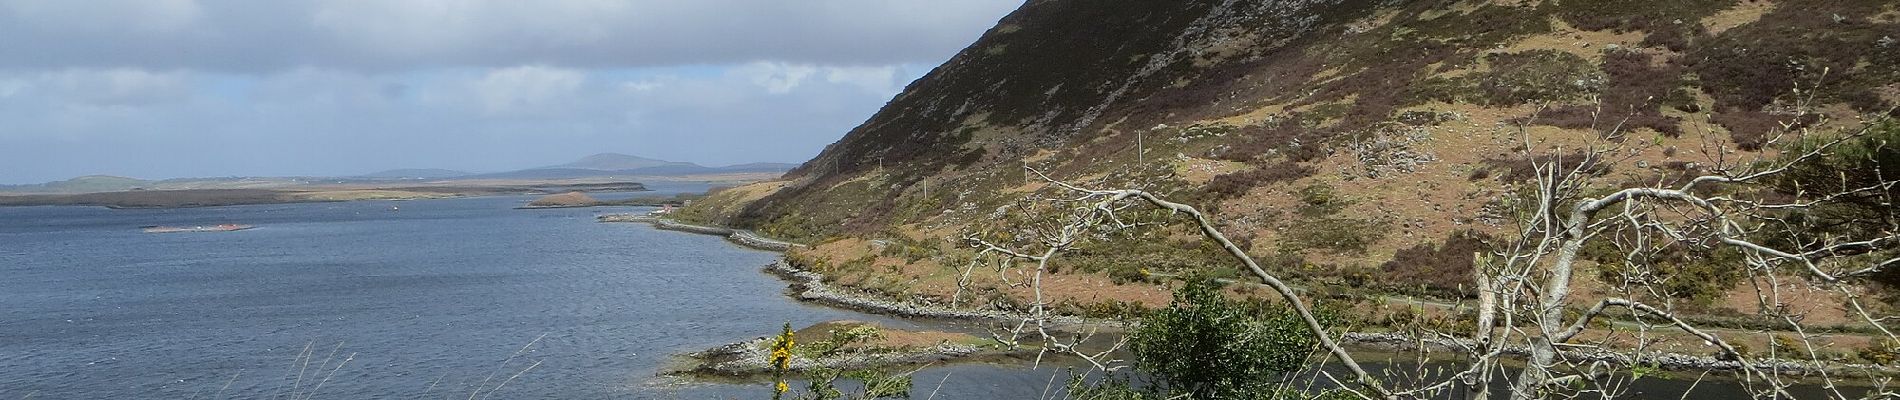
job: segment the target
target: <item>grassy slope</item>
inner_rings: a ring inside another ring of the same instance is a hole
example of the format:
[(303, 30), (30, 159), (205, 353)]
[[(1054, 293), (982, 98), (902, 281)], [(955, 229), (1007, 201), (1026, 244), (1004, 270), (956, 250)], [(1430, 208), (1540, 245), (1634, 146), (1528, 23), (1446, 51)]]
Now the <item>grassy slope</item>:
[[(1774, 154), (1763, 142), (1796, 99), (1788, 95), (1798, 83), (1835, 122), (1891, 109), (1900, 99), (1900, 43), (1900, 11), (1879, 2), (1773, 1), (1501, 1), (1411, 2), (1375, 7), (1359, 2), (1243, 2), (1224, 10), (1213, 1), (1133, 2), (1113, 7), (1062, 1), (1031, 1), (949, 62), (908, 88), (876, 116), (797, 170), (775, 191), (733, 213), (734, 200), (705, 218), (821, 245), (791, 256), (848, 284), (896, 296), (995, 305), (1021, 304), (1024, 293), (991, 273), (973, 274), (972, 294), (954, 290), (971, 259), (957, 238), (973, 232), (1000, 239), (1027, 237), (1042, 219), (1017, 200), (1044, 187), (1023, 175), (1026, 164), (1066, 180), (1145, 188), (1215, 211), (1230, 233), (1276, 270), (1304, 281), (1454, 298), (1475, 238), (1502, 229), (1508, 218), (1499, 211), (1527, 177), (1519, 146), (1527, 135), (1538, 152), (1558, 153), (1600, 141), (1611, 119), (1630, 127), (1616, 139), (1636, 150), (1599, 182), (1665, 182), (1702, 171), (1713, 158), (1737, 159)], [(1126, 302), (1155, 303), (1164, 289), (1140, 282), (1141, 270), (1234, 272), (1185, 230), (1154, 232), (1148, 238), (1088, 246), (1058, 264), (1053, 297), (1074, 313), (1114, 313)], [(1843, 321), (1835, 301), (1802, 299), (1815, 322)], [(1713, 312), (1748, 295), (1739, 289), (1701, 299)], [(1507, 129), (1536, 114), (1526, 135)]]

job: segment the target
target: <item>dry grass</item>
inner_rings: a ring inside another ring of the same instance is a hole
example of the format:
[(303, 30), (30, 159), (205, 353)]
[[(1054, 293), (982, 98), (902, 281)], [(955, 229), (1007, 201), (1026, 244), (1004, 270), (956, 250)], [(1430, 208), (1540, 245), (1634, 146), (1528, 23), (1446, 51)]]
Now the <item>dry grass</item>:
[(1700, 21), (1704, 28), (1712, 35), (1718, 35), (1730, 29), (1758, 21), (1765, 15), (1773, 11), (1779, 5), (1768, 1), (1741, 1), (1733, 7), (1704, 18)]
[(743, 211), (744, 207), (750, 203), (776, 192), (786, 185), (788, 181), (766, 181), (717, 190), (706, 197), (693, 202), (691, 206), (680, 209), (675, 218), (692, 222), (707, 223), (722, 223), (729, 220)]
[(1553, 32), (1525, 37), (1491, 53), (1522, 53), (1535, 50), (1552, 50), (1570, 53), (1584, 58), (1593, 64), (1602, 63), (1602, 50), (1609, 45), (1614, 45), (1627, 48), (1634, 47), (1643, 40), (1646, 34), (1639, 31), (1620, 32), (1608, 30), (1586, 30), (1580, 29), (1553, 17), (1552, 20)]

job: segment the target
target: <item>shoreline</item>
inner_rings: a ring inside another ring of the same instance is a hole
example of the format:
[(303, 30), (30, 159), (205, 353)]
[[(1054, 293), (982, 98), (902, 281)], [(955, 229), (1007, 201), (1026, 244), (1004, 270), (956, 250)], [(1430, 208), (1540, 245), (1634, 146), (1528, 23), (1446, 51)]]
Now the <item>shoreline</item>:
[(303, 186), (262, 188), (146, 190), (61, 194), (18, 194), (0, 193), (0, 207), (63, 206), (90, 206), (114, 209), (178, 209), (228, 206), (369, 201), (397, 201), (520, 195), (544, 195), (575, 191), (595, 193), (646, 192), (653, 190), (635, 182), (607, 184), (584, 184), (562, 183), (506, 185), (455, 185), (433, 186), (398, 185), (324, 186)]
[[(939, 319), (967, 322), (1021, 322), (1026, 316), (1004, 312), (968, 310), (917, 304), (852, 293), (825, 282), (823, 274), (803, 269), (782, 257), (761, 268), (762, 272), (776, 276), (789, 283), (788, 295), (798, 300), (843, 309), (879, 315), (909, 318)], [(724, 237), (735, 244), (752, 249), (782, 253), (792, 248), (805, 245), (767, 238), (751, 231), (683, 223), (661, 217), (619, 214), (597, 216), (598, 222), (617, 223), (647, 223), (658, 229)], [(1059, 325), (1077, 325), (1087, 322), (1078, 317), (1058, 316), (1053, 322)]]
[[(1020, 322), (1025, 317), (998, 311), (963, 310), (916, 304), (849, 292), (824, 282), (825, 275), (803, 269), (781, 257), (762, 270), (790, 283), (786, 294), (797, 300), (836, 308), (885, 316), (985, 323)], [(1596, 351), (1563, 351), (1566, 357), (1624, 365), (1652, 364), (1666, 371), (1735, 371), (1745, 368), (1741, 361), (1722, 360), (1716, 357), (1664, 352), (1653, 352), (1636, 359), (1619, 352), (1600, 350)], [(601, 222), (645, 222), (659, 229), (720, 236), (744, 247), (782, 253), (800, 244), (770, 239), (745, 230), (687, 224), (659, 217), (615, 214), (596, 217)], [(1392, 332), (1346, 332), (1339, 338), (1342, 344), (1363, 350), (1396, 351), (1415, 350), (1422, 346), (1441, 351), (1472, 347), (1468, 339), (1419, 338)], [(1782, 359), (1754, 360), (1753, 367), (1786, 375), (1802, 375), (1821, 372), (1849, 377), (1870, 378), (1900, 374), (1900, 369), (1887, 366), (1831, 362), (1817, 368), (1808, 362)], [(1058, 316), (1055, 322), (1057, 326), (1085, 325), (1091, 322), (1078, 317)], [(1524, 348), (1504, 348), (1503, 353), (1520, 356), (1530, 353)]]

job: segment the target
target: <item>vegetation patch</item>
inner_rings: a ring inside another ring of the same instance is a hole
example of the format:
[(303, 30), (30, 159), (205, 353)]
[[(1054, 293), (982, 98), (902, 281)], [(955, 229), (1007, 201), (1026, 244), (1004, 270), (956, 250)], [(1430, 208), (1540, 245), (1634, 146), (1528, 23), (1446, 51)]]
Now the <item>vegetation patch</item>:
[(1478, 179), (1498, 175), (1506, 182), (1524, 182), (1536, 179), (1539, 172), (1536, 166), (1545, 165), (1558, 167), (1562, 171), (1579, 170), (1591, 175), (1604, 175), (1611, 171), (1611, 167), (1600, 160), (1578, 150), (1572, 153), (1556, 155), (1542, 155), (1499, 159), (1493, 158), (1482, 161), (1490, 169), (1502, 170), (1503, 174), (1493, 174), (1489, 173), (1479, 174), (1474, 172), (1471, 177)]
[(1473, 100), (1478, 103), (1491, 106), (1507, 106), (1531, 103), (1558, 102), (1576, 100), (1599, 89), (1601, 77), (1588, 61), (1572, 53), (1554, 50), (1533, 50), (1520, 53), (1494, 53), (1484, 57), (1490, 68), (1489, 72), (1473, 75), (1464, 79), (1474, 81), (1476, 99), (1434, 99), (1449, 102), (1461, 100)]
[(1666, 47), (1679, 52), (1687, 47), (1695, 37), (1707, 35), (1706, 28), (1697, 21), (1731, 7), (1737, 0), (1686, 0), (1664, 1), (1634, 0), (1604, 0), (1600, 1), (1567, 1), (1555, 2), (1555, 14), (1572, 25), (1585, 30), (1612, 30), (1620, 32), (1640, 31), (1650, 33), (1642, 43), (1646, 46)]
[(1804, 104), (1845, 104), (1860, 112), (1887, 112), (1894, 104), (1879, 95), (1878, 89), (1900, 79), (1900, 49), (1892, 38), (1900, 37), (1900, 26), (1892, 21), (1869, 18), (1882, 12), (1879, 2), (1803, 2), (1777, 7), (1757, 21), (1729, 29), (1690, 48), (1683, 58), (1687, 67), (1697, 75), (1702, 88), (1715, 99), (1716, 122), (1728, 129), (1738, 143), (1759, 145), (1762, 133), (1777, 127), (1773, 122), (1792, 122), (1793, 114), (1775, 114), (1775, 110)]
[(1298, 217), (1289, 222), (1282, 235), (1278, 247), (1283, 251), (1319, 250), (1335, 254), (1363, 254), (1369, 246), (1384, 237), (1384, 225), (1373, 221), (1336, 216), (1341, 210), (1352, 204), (1352, 200), (1339, 195), (1329, 186), (1322, 184), (1315, 184), (1300, 190), (1301, 204), (1297, 206), (1295, 213)]
[(1488, 235), (1467, 230), (1453, 233), (1441, 244), (1425, 243), (1397, 251), (1393, 259), (1379, 266), (1387, 287), (1398, 291), (1444, 298), (1461, 298), (1473, 296), (1472, 279), (1476, 258), (1489, 252)]
[(1559, 106), (1539, 114), (1528, 120), (1537, 124), (1573, 129), (1591, 129), (1610, 139), (1621, 139), (1637, 128), (1646, 128), (1670, 137), (1681, 136), (1680, 119), (1663, 113), (1662, 106), (1669, 106), (1682, 111), (1692, 112), (1700, 110), (1693, 93), (1685, 87), (1682, 77), (1684, 69), (1670, 61), (1661, 66), (1653, 66), (1653, 55), (1644, 52), (1618, 49), (1605, 51), (1602, 69), (1606, 77), (1606, 86), (1596, 104)]

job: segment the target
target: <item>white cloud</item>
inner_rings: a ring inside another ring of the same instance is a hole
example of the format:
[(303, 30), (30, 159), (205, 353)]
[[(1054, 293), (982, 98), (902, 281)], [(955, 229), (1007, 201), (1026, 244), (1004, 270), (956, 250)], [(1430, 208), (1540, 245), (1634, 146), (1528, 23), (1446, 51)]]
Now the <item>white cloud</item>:
[(664, 76), (661, 77), (622, 82), (621, 87), (624, 91), (635, 93), (646, 92), (650, 92), (664, 88), (670, 84), (679, 80), (676, 76)]
[(754, 62), (734, 69), (733, 73), (746, 78), (771, 94), (783, 94), (788, 93), (797, 88), (807, 79), (819, 72), (819, 68), (812, 65), (793, 64), (778, 62)]
[(541, 108), (549, 103), (573, 95), (586, 79), (585, 75), (580, 71), (542, 66), (522, 66), (492, 70), (471, 85), (481, 101), (485, 110), (491, 113), (509, 113)]
[(897, 81), (897, 66), (865, 67), (826, 67), (826, 81), (832, 83), (854, 85), (872, 93), (889, 96), (893, 96), (900, 92), (902, 88)]

